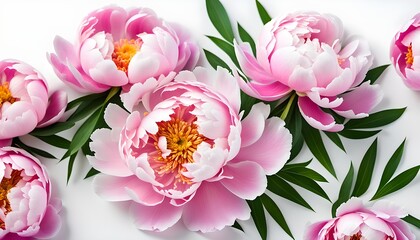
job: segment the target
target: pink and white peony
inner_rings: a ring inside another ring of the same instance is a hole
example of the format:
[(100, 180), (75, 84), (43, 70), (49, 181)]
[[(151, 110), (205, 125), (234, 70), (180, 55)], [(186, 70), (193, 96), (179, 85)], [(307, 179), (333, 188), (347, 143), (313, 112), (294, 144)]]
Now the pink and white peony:
[(64, 113), (67, 103), (67, 94), (63, 91), (56, 91), (49, 98), (48, 86), (43, 76), (31, 66), (18, 60), (4, 60), (0, 62), (0, 139), (1, 145), (6, 145), (11, 138), (21, 136), (27, 134), (37, 127), (45, 127), (59, 120)]
[(180, 72), (173, 81), (175, 72), (159, 79), (150, 78), (143, 83), (138, 83), (132, 86), (129, 92), (122, 94), (122, 100), (128, 112), (115, 104), (110, 104), (105, 111), (105, 120), (111, 129), (99, 129), (92, 134), (90, 148), (96, 154), (88, 158), (92, 166), (103, 173), (94, 178), (95, 192), (108, 201), (131, 201), (131, 213), (138, 228), (145, 230), (153, 230), (162, 231), (173, 225), (181, 219), (189, 230), (205, 232), (213, 231), (234, 223), (236, 219), (244, 220), (250, 218), (250, 209), (245, 201), (254, 199), (265, 191), (267, 183), (266, 176), (278, 172), (284, 165), (289, 157), (291, 148), (291, 135), (280, 118), (275, 117), (267, 119), (270, 111), (269, 106), (262, 103), (254, 105), (248, 116), (241, 120), (240, 105), (240, 89), (235, 78), (224, 69), (212, 70), (197, 67), (193, 72), (187, 71)]
[(390, 52), (392, 62), (397, 72), (401, 77), (406, 85), (410, 88), (414, 90), (420, 90), (420, 13), (412, 18), (395, 36), (391, 45)]
[(333, 117), (321, 109), (330, 109), (347, 118), (364, 118), (377, 105), (382, 98), (382, 94), (378, 86), (362, 82), (372, 62), (372, 56), (367, 42), (361, 39), (351, 39), (342, 47), (343, 28), (342, 23), (336, 16), (311, 12), (290, 14), (284, 18), (274, 18), (264, 26), (257, 44), (257, 55), (255, 59), (248, 44), (235, 45), (236, 55), (243, 71), (251, 80), (247, 84), (241, 80), (240, 84), (243, 91), (252, 96), (267, 101), (273, 101), (285, 97), (294, 92), (299, 96), (298, 101), (300, 112), (309, 124), (315, 128), (327, 131), (339, 131), (343, 129), (343, 125), (336, 123)]
[(378, 201), (372, 207), (365, 206), (361, 200), (357, 198), (353, 198), (341, 205), (337, 210), (337, 217), (333, 219), (316, 223), (310, 226), (306, 233), (305, 240), (374, 240), (414, 240), (415, 236), (410, 230), (406, 223), (405, 223), (400, 219), (408, 215), (400, 207), (385, 201)]
[(82, 92), (104, 92), (111, 87), (120, 86), (128, 87), (137, 82), (142, 82), (151, 77), (157, 77), (162, 74), (166, 75), (170, 72), (191, 69), (196, 65), (199, 55), (199, 49), (186, 33), (179, 26), (165, 22), (157, 16), (151, 9), (143, 8), (124, 9), (116, 6), (109, 6), (97, 10), (89, 14), (82, 22), (78, 38), (73, 44), (58, 36), (53, 40), (56, 53), (48, 54), (49, 60), (60, 79)]
[(11, 147), (0, 148), (0, 238), (13, 240), (24, 239), (48, 239), (53, 237), (59, 231), (61, 224), (61, 220), (58, 213), (61, 208), (61, 201), (57, 200), (51, 200), (51, 184), (48, 176), (38, 159), (20, 149)]

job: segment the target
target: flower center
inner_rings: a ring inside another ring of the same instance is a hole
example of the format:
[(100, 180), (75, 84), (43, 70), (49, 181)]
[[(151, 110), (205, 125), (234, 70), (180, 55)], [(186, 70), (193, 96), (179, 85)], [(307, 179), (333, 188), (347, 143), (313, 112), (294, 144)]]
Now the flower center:
[(4, 82), (1, 86), (0, 84), (0, 107), (4, 104), (2, 103), (8, 102), (13, 103), (19, 99), (13, 97), (9, 89), (9, 84), (8, 82)]
[(350, 239), (351, 240), (361, 240), (362, 236), (360, 232), (358, 232), (358, 233), (351, 236)]
[[(171, 117), (171, 121), (162, 122), (158, 123), (159, 129), (155, 137), (155, 142), (154, 144), (159, 153), (158, 162), (162, 163), (158, 172), (161, 175), (168, 173), (176, 173), (175, 177), (179, 182), (191, 184), (191, 180), (182, 174), (185, 170), (183, 164), (194, 162), (193, 158), (193, 154), (197, 149), (198, 145), (204, 141), (209, 140), (198, 132), (198, 126), (192, 122), (187, 122), (177, 118)], [(159, 145), (159, 141), (162, 137), (166, 137), (166, 147), (171, 153), (164, 153)]]
[(112, 54), (112, 59), (116, 65), (118, 69), (127, 73), (129, 64), (134, 55), (140, 50), (142, 43), (143, 43), (141, 39), (134, 40), (134, 39), (129, 40), (125, 39), (122, 39), (114, 43), (114, 51)]
[[(7, 197), (8, 194), (13, 187), (15, 187), (22, 178), (21, 174), (22, 170), (12, 170), (11, 177), (6, 179), (4, 176), (0, 184), (0, 207), (3, 211), (5, 216), (6, 215), (12, 211), (9, 200)], [(5, 229), (5, 223), (4, 221), (0, 219), (0, 228)]]
[(412, 65), (414, 61), (412, 50), (412, 44), (411, 42), (407, 49), (407, 52), (405, 58), (407, 66), (408, 65)]

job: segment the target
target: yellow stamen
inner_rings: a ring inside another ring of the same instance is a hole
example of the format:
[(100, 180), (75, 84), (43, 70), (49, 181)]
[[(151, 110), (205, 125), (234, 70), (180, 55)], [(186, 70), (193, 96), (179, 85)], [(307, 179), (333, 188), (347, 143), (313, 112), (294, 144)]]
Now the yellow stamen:
[[(4, 211), (4, 215), (6, 215), (10, 212), (12, 211), (10, 204), (10, 202), (7, 196), (11, 189), (17, 185), (22, 178), (21, 174), (22, 170), (18, 171), (19, 170), (13, 170), (10, 178), (5, 178), (4, 176), (0, 184), (0, 208)], [(4, 221), (0, 219), (0, 228), (5, 229), (5, 223)]]
[[(190, 122), (186, 122), (177, 118), (172, 117), (170, 121), (162, 122), (158, 123), (159, 129), (156, 135), (154, 136), (155, 142), (154, 144), (159, 153), (157, 161), (163, 164), (159, 169), (158, 174), (162, 175), (168, 173), (172, 173), (176, 172), (176, 178), (179, 182), (191, 184), (191, 179), (190, 179), (182, 174), (186, 170), (183, 164), (194, 162), (193, 158), (193, 154), (197, 149), (198, 145), (204, 141), (209, 140), (198, 132), (198, 126), (195, 124)], [(158, 145), (158, 141), (160, 137), (165, 137), (167, 141), (167, 149), (170, 150), (170, 154), (165, 158), (162, 156), (162, 152)]]
[(142, 40), (140, 39), (135, 40), (133, 39), (129, 40), (125, 39), (121, 39), (120, 41), (114, 43), (114, 51), (112, 54), (112, 59), (116, 65), (118, 69), (127, 73), (129, 64), (134, 55), (140, 50), (142, 44)]
[(4, 82), (1, 86), (0, 84), (0, 107), (4, 104), (2, 103), (8, 102), (13, 103), (19, 99), (13, 97), (9, 89), (9, 84), (8, 82)]
[(407, 66), (408, 65), (412, 65), (414, 61), (414, 59), (412, 51), (412, 44), (411, 42), (407, 49), (407, 52), (405, 58)]

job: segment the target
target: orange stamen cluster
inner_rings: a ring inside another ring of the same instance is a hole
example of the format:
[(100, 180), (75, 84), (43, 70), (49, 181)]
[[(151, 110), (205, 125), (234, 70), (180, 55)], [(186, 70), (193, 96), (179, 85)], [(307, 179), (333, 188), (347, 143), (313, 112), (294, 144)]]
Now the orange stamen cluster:
[[(10, 178), (5, 178), (4, 176), (2, 180), (0, 183), (0, 208), (4, 211), (4, 215), (6, 215), (10, 212), (12, 211), (10, 204), (10, 202), (7, 196), (11, 189), (15, 187), (19, 182), (22, 178), (21, 174), (22, 170), (13, 170)], [(4, 221), (0, 219), (0, 228), (5, 229), (5, 223)]]
[(114, 51), (112, 54), (112, 59), (116, 65), (118, 69), (127, 73), (129, 64), (131, 60), (134, 56), (140, 49), (142, 44), (142, 40), (140, 39), (135, 40), (133, 39), (129, 40), (125, 39), (118, 40), (120, 41), (114, 43)]
[[(162, 122), (158, 123), (159, 129), (156, 135), (154, 136), (155, 142), (154, 144), (159, 153), (158, 162), (162, 164), (159, 169), (158, 174), (176, 173), (175, 177), (179, 182), (191, 184), (191, 180), (181, 173), (187, 171), (182, 164), (194, 162), (193, 158), (193, 154), (197, 149), (198, 145), (204, 141), (209, 140), (198, 132), (198, 126), (192, 122), (188, 122), (172, 117), (170, 121)], [(167, 141), (167, 149), (170, 150), (170, 154), (165, 157), (162, 156), (162, 152), (158, 145), (158, 141), (160, 137), (165, 137)]]
[(362, 237), (361, 233), (359, 231), (358, 233), (351, 236), (350, 239), (351, 240), (360, 240)]
[(406, 56), (405, 55), (406, 64), (411, 66), (413, 64), (414, 60), (413, 54), (412, 51), (412, 44), (410, 43), (409, 47), (408, 45)]
[(4, 82), (1, 86), (0, 84), (0, 107), (6, 102), (13, 103), (19, 99), (13, 97), (9, 89), (9, 84), (8, 82)]

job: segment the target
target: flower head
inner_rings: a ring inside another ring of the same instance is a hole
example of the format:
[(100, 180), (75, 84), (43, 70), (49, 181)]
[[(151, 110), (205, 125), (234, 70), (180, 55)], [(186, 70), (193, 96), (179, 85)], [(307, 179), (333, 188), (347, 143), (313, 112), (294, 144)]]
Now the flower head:
[(392, 42), (390, 50), (390, 54), (391, 60), (397, 72), (401, 77), (406, 85), (410, 88), (414, 90), (420, 90), (420, 13), (412, 18), (395, 36)]
[[(88, 158), (92, 165), (103, 173), (97, 176), (94, 181), (96, 192), (105, 199), (112, 201), (132, 201), (132, 213), (138, 228), (149, 230), (163, 230), (171, 226), (181, 219), (190, 230), (208, 232), (233, 224), (236, 219), (249, 219), (250, 211), (245, 200), (255, 198), (263, 193), (266, 187), (266, 175), (278, 172), (286, 162), (290, 154), (291, 144), (291, 136), (280, 118), (268, 118), (270, 107), (261, 103), (254, 106), (248, 116), (241, 120), (240, 107), (240, 90), (236, 80), (225, 70), (212, 71), (204, 68), (196, 68), (193, 72), (185, 71), (178, 74), (173, 81), (174, 73), (159, 79), (150, 78), (146, 82), (133, 85), (129, 92), (122, 94), (122, 100), (128, 112), (115, 105), (109, 105), (105, 113), (105, 120), (111, 129), (101, 129), (93, 132), (91, 148), (96, 154)], [(166, 214), (156, 214), (162, 211)]]
[(337, 210), (337, 217), (333, 219), (316, 223), (310, 226), (306, 233), (305, 240), (368, 240), (372, 239), (397, 240), (403, 240), (401, 239), (411, 240), (415, 239), (414, 233), (410, 232), (408, 226), (400, 219), (407, 215), (402, 209), (397, 206), (385, 201), (378, 201), (372, 207), (365, 206), (361, 200), (357, 198), (353, 198), (341, 205)]
[(43, 76), (33, 68), (27, 64), (17, 60), (4, 60), (0, 62), (0, 141), (6, 141), (9, 139), (27, 134), (37, 127), (44, 127), (59, 120), (64, 112), (67, 102), (67, 94), (63, 91), (56, 91), (49, 97), (47, 84)]
[(34, 157), (22, 150), (10, 147), (0, 148), (0, 226), (0, 238), (11, 239), (38, 238), (45, 239), (53, 237), (58, 231), (61, 225), (61, 221), (58, 212), (61, 207), (61, 202), (56, 200), (51, 200), (51, 190), (50, 181), (47, 174), (38, 160)]
[(373, 108), (381, 100), (382, 96), (378, 86), (362, 82), (372, 62), (372, 57), (367, 43), (363, 39), (349, 39), (345, 45), (342, 39), (343, 29), (341, 21), (336, 16), (310, 12), (290, 14), (284, 18), (275, 18), (265, 25), (257, 43), (257, 55), (255, 59), (248, 44), (235, 45), (236, 54), (242, 69), (247, 76), (251, 78), (250, 83), (240, 82), (241, 88), (249, 95), (267, 101), (273, 101), (288, 96), (292, 91), (299, 96), (298, 102), (299, 108), (303, 116), (310, 125), (321, 130), (332, 131), (339, 131), (343, 129), (342, 124), (337, 124), (332, 116), (321, 109), (330, 109), (347, 118), (359, 118), (366, 117)]
[(177, 71), (193, 68), (198, 60), (199, 53), (198, 48), (181, 28), (174, 24), (170, 24), (158, 18), (151, 9), (143, 8), (125, 9), (114, 6), (109, 6), (94, 11), (84, 18), (81, 25), (78, 40), (73, 44), (58, 36), (54, 41), (55, 53), (49, 54), (48, 58), (58, 76), (63, 80), (81, 92), (103, 92), (114, 86), (124, 86), (127, 90), (133, 83), (142, 82), (151, 77), (157, 77), (162, 74), (166, 75), (171, 71)]

